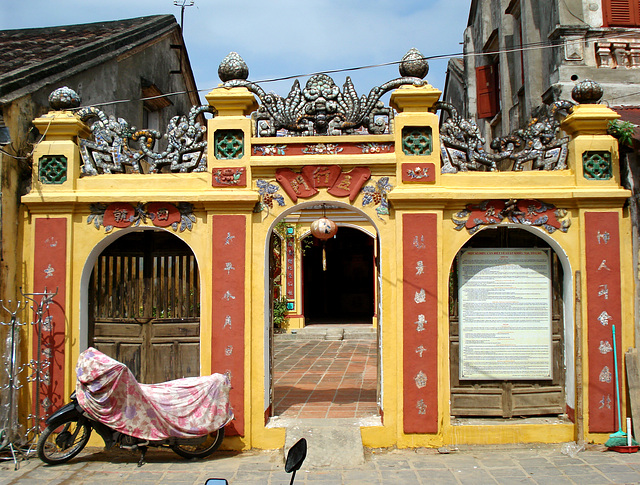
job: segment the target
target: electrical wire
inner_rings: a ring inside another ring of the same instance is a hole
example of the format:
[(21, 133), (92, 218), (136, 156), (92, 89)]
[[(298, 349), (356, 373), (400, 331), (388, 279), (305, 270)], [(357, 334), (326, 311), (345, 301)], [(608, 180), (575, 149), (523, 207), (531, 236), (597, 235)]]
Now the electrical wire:
[[(427, 56), (423, 56), (421, 60), (434, 60), (455, 58), (476, 57), (480, 56), (504, 54), (534, 50), (548, 49), (560, 47), (569, 44), (582, 44), (589, 41), (587, 39), (582, 38), (574, 40), (568, 39), (561, 41), (541, 41), (524, 44), (520, 46), (499, 50), (465, 53), (461, 52), (446, 54), (442, 54)], [(301, 78), (309, 77), (321, 74), (331, 74), (356, 71), (396, 65), (400, 65), (401, 60), (346, 68), (341, 68), (325, 70), (308, 73), (291, 75), (274, 78), (269, 78), (250, 82), (256, 84), (263, 84)], [(192, 93), (210, 92), (213, 88), (180, 91), (153, 96), (140, 98), (125, 99), (95, 103), (90, 105), (74, 108), (77, 110), (91, 106), (108, 106), (122, 103), (144, 101), (173, 96)], [(613, 37), (617, 39), (629, 37), (638, 37), (638, 32), (607, 32), (600, 37), (592, 39), (593, 41)]]

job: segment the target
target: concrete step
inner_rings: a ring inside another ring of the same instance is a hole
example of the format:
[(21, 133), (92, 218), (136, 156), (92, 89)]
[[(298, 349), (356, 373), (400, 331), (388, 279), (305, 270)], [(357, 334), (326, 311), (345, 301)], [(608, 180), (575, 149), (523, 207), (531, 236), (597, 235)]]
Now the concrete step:
[(310, 325), (300, 329), (293, 330), (289, 333), (275, 334), (275, 338), (281, 340), (299, 339), (322, 340), (348, 340), (352, 339), (371, 340), (377, 338), (377, 329), (370, 326), (360, 326), (338, 325), (322, 326)]
[(288, 424), (286, 429), (284, 453), (283, 460), (288, 451), (299, 439), (304, 437), (307, 441), (307, 456), (300, 470), (311, 470), (321, 468), (357, 467), (364, 464), (364, 453), (359, 423), (354, 419), (297, 419)]

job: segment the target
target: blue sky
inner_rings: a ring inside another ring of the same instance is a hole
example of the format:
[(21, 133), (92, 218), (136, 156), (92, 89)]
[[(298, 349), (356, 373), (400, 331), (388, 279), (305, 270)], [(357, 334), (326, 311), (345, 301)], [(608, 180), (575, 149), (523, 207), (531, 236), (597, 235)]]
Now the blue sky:
[[(427, 56), (462, 52), (461, 44), (468, 17), (470, 0), (232, 0), (195, 0), (195, 5), (185, 9), (184, 36), (198, 88), (208, 90), (218, 85), (217, 66), (230, 51), (237, 51), (249, 65), (250, 79), (254, 81), (397, 61), (413, 46)], [(28, 0), (16, 1), (0, 0), (0, 30), (96, 22), (160, 14), (173, 14), (180, 21), (180, 8), (175, 6), (173, 0), (111, 0), (98, 2), (90, 0)], [(396, 65), (330, 75), (340, 87), (350, 75), (359, 95), (366, 94), (374, 87), (399, 76)], [(427, 82), (443, 90), (447, 59), (431, 61)], [(293, 84), (293, 80), (261, 84), (262, 88), (285, 96)], [(308, 79), (300, 77), (302, 85)]]

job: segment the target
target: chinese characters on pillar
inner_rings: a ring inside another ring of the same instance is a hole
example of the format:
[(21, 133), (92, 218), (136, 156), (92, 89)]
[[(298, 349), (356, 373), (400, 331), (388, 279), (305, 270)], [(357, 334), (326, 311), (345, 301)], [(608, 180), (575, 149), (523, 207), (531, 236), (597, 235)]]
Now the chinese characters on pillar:
[(287, 237), (286, 240), (286, 298), (290, 300), (295, 299), (295, 241), (293, 237)]
[(436, 433), (438, 428), (437, 372), (437, 216), (433, 214), (405, 214), (402, 219), (403, 223), (403, 390), (403, 425), (405, 433)]
[[(52, 303), (45, 305), (41, 330), (41, 346), (38, 350), (37, 331), (34, 331), (33, 354), (42, 364), (42, 372), (39, 393), (39, 417), (44, 417), (63, 404), (66, 398), (64, 394), (65, 330), (65, 317), (67, 258), (66, 250), (67, 232), (67, 218), (37, 218), (35, 222), (33, 293), (57, 293)], [(42, 296), (35, 296), (38, 302)], [(34, 315), (34, 321), (38, 320)]]
[(228, 215), (213, 215), (212, 280), (212, 328), (211, 373), (226, 373), (230, 377), (232, 386), (230, 398), (236, 419), (227, 426), (225, 433), (232, 435), (244, 435), (244, 338), (245, 316), (245, 257), (246, 223), (244, 216)]
[(585, 217), (585, 248), (587, 299), (589, 375), (588, 399), (589, 407), (589, 431), (608, 433), (615, 431), (617, 420), (615, 405), (615, 390), (613, 346), (611, 325), (616, 325), (616, 341), (618, 353), (618, 362), (621, 362), (620, 334), (622, 330), (621, 313), (620, 247), (619, 232), (619, 216), (617, 212), (586, 212)]

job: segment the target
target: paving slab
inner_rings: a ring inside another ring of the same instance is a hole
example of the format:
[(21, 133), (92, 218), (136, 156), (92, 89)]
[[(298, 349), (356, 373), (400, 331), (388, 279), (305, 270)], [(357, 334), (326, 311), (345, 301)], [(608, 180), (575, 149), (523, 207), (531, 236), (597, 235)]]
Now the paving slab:
[[(596, 447), (579, 453), (574, 457), (562, 455), (561, 444), (543, 445), (459, 446), (458, 451), (443, 455), (432, 449), (405, 449), (365, 450), (363, 462), (357, 465), (336, 465), (315, 469), (303, 469), (297, 472), (295, 483), (299, 485), (346, 484), (443, 484), (522, 484), (541, 485), (640, 484), (640, 456), (604, 452)], [(14, 470), (13, 461), (0, 461), (0, 485), (40, 484), (45, 485), (72, 484), (156, 484), (203, 485), (207, 478), (226, 478), (230, 484), (287, 485), (291, 476), (284, 472), (283, 450), (235, 452), (218, 452), (205, 460), (184, 460), (169, 451), (149, 450), (145, 466), (137, 467), (137, 454), (119, 450), (105, 452), (95, 449), (88, 449), (66, 464), (57, 466), (44, 465), (36, 457), (20, 462), (19, 470)]]

